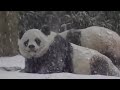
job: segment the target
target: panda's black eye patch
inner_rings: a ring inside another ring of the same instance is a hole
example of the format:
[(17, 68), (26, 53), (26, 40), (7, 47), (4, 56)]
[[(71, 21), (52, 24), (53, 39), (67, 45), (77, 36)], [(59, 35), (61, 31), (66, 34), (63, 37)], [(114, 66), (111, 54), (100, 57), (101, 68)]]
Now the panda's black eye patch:
[(35, 41), (39, 46), (41, 42), (41, 40), (37, 38), (36, 38)]
[(24, 45), (27, 47), (29, 40), (28, 40), (24, 42)]

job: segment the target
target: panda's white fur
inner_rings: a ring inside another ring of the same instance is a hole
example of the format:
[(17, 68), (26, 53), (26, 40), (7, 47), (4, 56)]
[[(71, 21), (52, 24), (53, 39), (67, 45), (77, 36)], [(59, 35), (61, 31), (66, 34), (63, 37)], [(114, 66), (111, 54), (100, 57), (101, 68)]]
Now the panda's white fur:
[[(84, 29), (72, 30), (68, 30), (64, 32), (60, 33), (61, 36), (66, 39), (73, 43), (81, 46), (90, 48), (96, 50), (105, 55), (109, 57), (113, 62), (113, 63), (117, 65), (118, 64), (120, 64), (120, 36), (115, 32), (106, 28), (97, 26), (92, 26)], [(69, 32), (72, 36), (71, 39), (69, 34)], [(77, 36), (79, 38), (73, 38)], [(75, 33), (79, 33), (77, 34), (74, 36)], [(77, 43), (75, 42), (73, 41), (77, 41)]]
[(73, 50), (73, 54), (74, 52), (73, 57), (73, 61), (74, 73), (81, 74), (91, 74), (90, 69), (90, 60), (92, 56), (91, 53), (89, 53), (87, 49), (83, 47), (78, 47), (77, 45), (73, 44), (72, 43)]
[[(103, 52), (104, 53), (106, 49), (111, 50), (109, 51), (113, 50), (111, 51), (116, 54), (118, 56), (120, 52), (120, 36), (116, 33), (111, 30), (107, 29), (108, 28), (93, 26), (95, 27), (90, 27), (82, 30), (81, 33), (81, 45), (83, 46), (97, 50), (100, 52)], [(118, 53), (115, 53), (116, 52)]]
[[(70, 53), (68, 54), (72, 55), (73, 71), (73, 73), (80, 74), (93, 74), (92, 71), (92, 65), (97, 64), (95, 63), (94, 62), (94, 61), (97, 62), (97, 58), (96, 57), (100, 58), (101, 59), (107, 63), (107, 67), (106, 65), (107, 70), (105, 70), (104, 74), (102, 71), (98, 70), (96, 72), (97, 74), (112, 75), (116, 76), (120, 76), (120, 72), (119, 71), (112, 63), (110, 59), (105, 56), (94, 50), (79, 46), (75, 45), (71, 43), (72, 49), (73, 49), (73, 53), (69, 52), (66, 53)], [(19, 49), (21, 54), (29, 61), (31, 57), (37, 57), (37, 58), (41, 57), (46, 53), (48, 52), (49, 48), (49, 46), (54, 42), (54, 38), (59, 34), (57, 34), (53, 32), (51, 32), (51, 34), (47, 36), (43, 34), (40, 30), (36, 29), (33, 29), (29, 30), (25, 33), (24, 34), (22, 38), (18, 40)], [(28, 38), (30, 40), (29, 43), (30, 44), (31, 44), (35, 45), (36, 52), (34, 53), (30, 53), (28, 48), (26, 48), (23, 44)], [(41, 43), (39, 47), (34, 41), (35, 38), (39, 38), (41, 41)], [(99, 68), (103, 68), (100, 70), (104, 70), (104, 67), (100, 66), (97, 67)], [(60, 42), (58, 43), (62, 43), (64, 42)], [(102, 63), (101, 61), (98, 63)], [(97, 56), (94, 58), (92, 57)], [(59, 47), (61, 47), (60, 45)], [(49, 60), (49, 57), (48, 58)], [(93, 59), (93, 62), (92, 61)]]

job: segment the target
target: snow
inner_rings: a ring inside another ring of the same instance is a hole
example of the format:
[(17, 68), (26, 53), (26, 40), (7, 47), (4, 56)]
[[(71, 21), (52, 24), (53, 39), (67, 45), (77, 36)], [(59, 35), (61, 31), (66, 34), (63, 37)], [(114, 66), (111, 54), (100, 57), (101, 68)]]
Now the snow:
[(9, 57), (0, 57), (0, 67), (19, 67), (24, 68), (25, 66), (24, 61), (24, 57), (23, 57), (20, 55), (15, 55), (17, 56)]
[[(120, 77), (109, 76), (97, 75), (82, 75), (76, 74), (66, 73), (62, 73), (46, 74), (37, 74), (23, 73), (19, 72), (19, 70), (13, 68), (18, 67), (21, 69), (25, 68), (24, 67), (24, 60), (25, 60), (22, 56), (18, 55), (17, 56), (9, 57), (0, 57), (0, 79), (120, 79)], [(8, 71), (5, 69), (3, 68), (7, 68), (10, 70)]]
[(23, 73), (13, 72), (15, 73), (11, 72), (0, 71), (1, 75), (0, 73), (0, 79), (120, 79), (120, 78), (116, 77), (109, 76), (95, 75), (79, 75), (67, 73), (61, 73), (47, 74), (33, 74)]

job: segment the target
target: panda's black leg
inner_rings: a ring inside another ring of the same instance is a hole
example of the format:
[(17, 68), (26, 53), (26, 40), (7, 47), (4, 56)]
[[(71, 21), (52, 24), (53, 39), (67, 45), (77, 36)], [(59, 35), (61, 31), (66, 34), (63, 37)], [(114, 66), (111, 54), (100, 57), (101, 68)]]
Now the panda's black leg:
[(91, 74), (95, 75), (94, 74), (104, 75), (108, 75), (109, 73), (109, 65), (107, 64), (109, 64), (103, 57), (97, 56), (93, 56), (90, 62)]
[(110, 59), (103, 56), (99, 56), (95, 55), (96, 56), (93, 56), (90, 62), (91, 74), (94, 74), (92, 75), (96, 74), (103, 75), (112, 76), (116, 76), (120, 77), (120, 72), (118, 68), (114, 65)]
[(110, 52), (107, 52), (101, 53), (111, 59), (111, 60), (115, 65), (119, 62), (116, 61), (119, 61), (115, 58), (113, 53), (109, 51)]

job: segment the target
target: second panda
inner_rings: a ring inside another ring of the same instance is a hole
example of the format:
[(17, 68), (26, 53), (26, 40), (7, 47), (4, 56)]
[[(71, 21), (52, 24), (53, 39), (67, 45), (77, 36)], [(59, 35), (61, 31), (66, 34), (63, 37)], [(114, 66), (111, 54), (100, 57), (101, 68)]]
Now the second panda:
[(105, 56), (94, 50), (82, 47), (72, 44), (68, 42), (63, 38), (59, 35), (48, 30), (40, 29), (42, 30), (35, 29), (31, 29), (21, 34), (20, 35), (18, 42), (19, 49), (20, 53), (24, 56), (26, 60), (25, 63), (25, 67), (24, 71), (28, 73), (37, 73), (42, 74), (55, 73), (66, 72), (80, 74), (84, 74), (91, 75), (96, 74), (114, 76), (120, 76), (120, 73), (118, 69), (113, 64), (110, 59)]
[(120, 36), (115, 32), (106, 28), (97, 26), (93, 26), (83, 29), (76, 29), (76, 30), (74, 29), (68, 30), (61, 33), (60, 34), (62, 37), (70, 42), (75, 44), (81, 46), (89, 48), (96, 50), (110, 58), (112, 61), (116, 66), (120, 66)]

